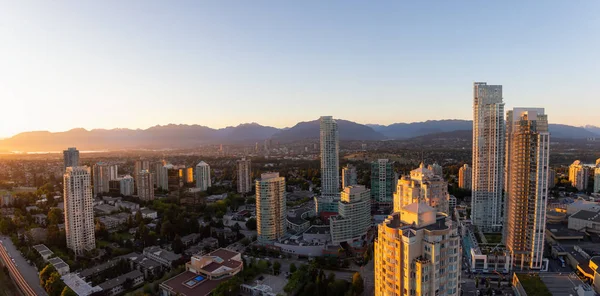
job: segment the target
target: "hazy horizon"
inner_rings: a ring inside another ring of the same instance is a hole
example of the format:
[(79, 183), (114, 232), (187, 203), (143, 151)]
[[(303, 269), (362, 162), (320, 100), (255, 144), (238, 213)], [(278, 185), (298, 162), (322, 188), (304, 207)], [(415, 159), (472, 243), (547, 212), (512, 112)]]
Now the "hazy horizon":
[(56, 2), (20, 2), (7, 2), (0, 11), (0, 93), (2, 112), (0, 119), (0, 138), (7, 138), (26, 131), (65, 131), (80, 127), (87, 129), (146, 128), (159, 124), (196, 124), (219, 128), (250, 122), (281, 128), (328, 115), (364, 124), (388, 124), (453, 118), (472, 120), (472, 83), (478, 81), (502, 85), (506, 110), (519, 106), (544, 107), (551, 122), (575, 126), (600, 125), (597, 111), (600, 107), (595, 87), (600, 76), (600, 38), (589, 38), (600, 32), (600, 19), (596, 16), (600, 1), (583, 1), (576, 4), (559, 1), (533, 2), (506, 1), (482, 5), (477, 2), (402, 3), (393, 1), (374, 3), (338, 1), (298, 3), (263, 1), (229, 3), (185, 1), (170, 3), (156, 1)]

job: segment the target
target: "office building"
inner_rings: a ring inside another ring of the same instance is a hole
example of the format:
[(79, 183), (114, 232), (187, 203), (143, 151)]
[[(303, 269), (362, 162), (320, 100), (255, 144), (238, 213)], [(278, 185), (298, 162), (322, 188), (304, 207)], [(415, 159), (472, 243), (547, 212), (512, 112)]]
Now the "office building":
[(237, 161), (237, 192), (243, 194), (247, 193), (251, 191), (251, 160), (249, 159), (243, 158)]
[(378, 225), (378, 236), (375, 242), (374, 252), (375, 280), (375, 296), (402, 295), (447, 295), (456, 296), (460, 294), (461, 260), (460, 238), (457, 232), (457, 228), (453, 227), (451, 219), (443, 213), (436, 213), (435, 209), (423, 203), (413, 203), (402, 208), (400, 212), (393, 213), (382, 223)]
[(321, 172), (321, 194), (324, 196), (329, 196), (338, 197), (339, 195), (340, 180), (339, 175), (339, 136), (337, 122), (330, 116), (322, 116), (320, 119), (320, 150)]
[(361, 185), (352, 185), (344, 188), (342, 192), (338, 207), (339, 215), (330, 217), (330, 231), (332, 238), (332, 244), (338, 244), (344, 242), (349, 242), (360, 239), (366, 235), (372, 224), (371, 209), (371, 199), (370, 190)]
[(278, 173), (265, 173), (255, 182), (256, 190), (256, 214), (258, 238), (259, 242), (277, 241), (285, 235), (287, 226), (286, 213), (286, 205), (285, 190), (286, 186), (284, 177), (280, 177)]
[(95, 249), (95, 230), (93, 206), (93, 200), (91, 181), (91, 173), (89, 167), (67, 167), (64, 177), (64, 216), (67, 247), (72, 250), (78, 255), (82, 255), (85, 251), (89, 251)]
[(459, 188), (464, 189), (471, 190), (472, 186), (472, 181), (471, 183), (472, 177), (472, 171), (468, 164), (464, 164), (459, 170), (459, 180), (458, 184)]
[(425, 168), (422, 162), (419, 168), (412, 170), (409, 175), (402, 176), (398, 182), (394, 196), (394, 200), (393, 212), (400, 212), (403, 207), (415, 203), (422, 202), (436, 209), (437, 212), (441, 212), (450, 215), (449, 206), (449, 200), (450, 196), (448, 192), (448, 183), (440, 176), (435, 174), (430, 170)]
[(440, 165), (436, 162), (432, 163), (434, 164), (428, 166), (427, 169), (431, 171), (436, 175), (443, 177), (443, 169), (441, 165)]
[(206, 162), (202, 161), (196, 165), (196, 188), (200, 189), (202, 191), (206, 191), (210, 186), (211, 188), (211, 182), (210, 167)]
[(67, 167), (75, 167), (79, 166), (79, 152), (75, 147), (71, 147), (66, 150), (63, 151), (64, 166), (64, 170), (65, 172)]
[(118, 178), (118, 169), (117, 165), (107, 164), (108, 163), (99, 162), (93, 166), (93, 175), (92, 173), (93, 181), (93, 192), (94, 196), (98, 196), (100, 194), (109, 192), (109, 181), (114, 180)]
[(138, 175), (137, 190), (137, 194), (140, 200), (149, 201), (154, 200), (154, 189), (153, 182), (152, 178), (153, 178), (152, 174), (147, 170), (141, 170)]
[(474, 94), (473, 109), (474, 113), (473, 124), (473, 146), (472, 157), (473, 161), (472, 176), (472, 221), (479, 229), (485, 232), (501, 231), (503, 219), (503, 199), (505, 148), (505, 137), (504, 106), (501, 85), (488, 85), (483, 82), (475, 82), (474, 87)]
[(393, 168), (393, 163), (387, 159), (379, 159), (371, 163), (371, 195), (375, 206), (379, 208), (389, 209), (392, 208), (394, 188), (396, 184), (396, 177)]
[(342, 188), (345, 188), (349, 186), (356, 185), (357, 185), (357, 176), (356, 167), (350, 164), (343, 168), (342, 169)]
[(548, 128), (548, 120), (543, 108), (515, 108), (507, 112), (506, 159), (506, 183), (507, 189), (505, 234), (505, 244), (511, 255), (513, 265), (516, 270), (533, 269), (538, 270), (542, 268), (546, 218), (546, 207), (548, 195), (548, 174), (550, 139)]
[(580, 191), (583, 191), (587, 189), (588, 185), (589, 167), (583, 164), (580, 160), (575, 160), (569, 167), (569, 181), (573, 187)]

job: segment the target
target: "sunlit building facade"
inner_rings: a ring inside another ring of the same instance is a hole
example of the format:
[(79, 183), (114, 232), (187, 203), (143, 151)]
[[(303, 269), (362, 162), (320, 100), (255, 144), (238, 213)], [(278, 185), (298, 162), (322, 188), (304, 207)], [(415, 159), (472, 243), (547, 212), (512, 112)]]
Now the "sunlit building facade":
[(63, 179), (64, 183), (64, 213), (66, 240), (67, 247), (72, 250), (78, 255), (82, 255), (85, 251), (89, 251), (95, 249), (95, 232), (93, 203), (94, 199), (92, 194), (91, 177), (90, 167), (67, 167)]
[(374, 252), (375, 292), (375, 296), (428, 295), (460, 295), (461, 259), (461, 251), (460, 240), (457, 230), (450, 218), (446, 214), (436, 213), (435, 209), (423, 203), (414, 203), (404, 207), (398, 212), (391, 215), (382, 223), (378, 225), (378, 236), (375, 242)]
[(265, 173), (255, 182), (256, 190), (256, 210), (257, 230), (258, 234), (257, 238), (259, 242), (265, 242), (276, 241), (283, 237), (286, 233), (287, 225), (287, 216), (285, 192), (285, 178), (279, 176), (279, 173)]
[(464, 164), (459, 170), (459, 179), (458, 184), (459, 188), (464, 189), (471, 190), (472, 186), (472, 181), (471, 183), (472, 177), (472, 171), (471, 166), (470, 168), (468, 164)]
[(402, 176), (398, 181), (394, 198), (393, 212), (400, 212), (402, 208), (413, 203), (422, 202), (434, 208), (439, 212), (450, 214), (449, 209), (449, 200), (450, 196), (448, 192), (448, 183), (440, 176), (435, 174), (430, 170), (424, 167), (422, 162), (419, 168), (412, 170), (409, 175)]
[(488, 232), (500, 231), (502, 227), (504, 209), (503, 194), (504, 179), (505, 143), (504, 105), (501, 85), (488, 85), (484, 82), (475, 82), (474, 87), (474, 94), (473, 109), (474, 113), (473, 124), (473, 142), (472, 157), (473, 161), (472, 176), (472, 211), (471, 215), (473, 223), (483, 231)]
[(324, 196), (329, 196), (338, 197), (339, 195), (340, 182), (339, 171), (339, 135), (337, 123), (331, 116), (322, 116), (320, 119), (320, 151), (321, 173), (321, 194)]
[(569, 167), (569, 181), (573, 187), (580, 191), (586, 190), (588, 186), (589, 167), (583, 164), (580, 160), (575, 160)]
[(548, 173), (550, 142), (550, 135), (548, 129), (548, 120), (543, 108), (516, 108), (507, 112), (506, 159), (506, 184), (507, 188), (506, 197), (506, 222), (504, 226), (505, 244), (511, 256), (513, 268), (517, 270), (537, 270), (542, 269), (546, 219), (546, 207), (548, 196)]

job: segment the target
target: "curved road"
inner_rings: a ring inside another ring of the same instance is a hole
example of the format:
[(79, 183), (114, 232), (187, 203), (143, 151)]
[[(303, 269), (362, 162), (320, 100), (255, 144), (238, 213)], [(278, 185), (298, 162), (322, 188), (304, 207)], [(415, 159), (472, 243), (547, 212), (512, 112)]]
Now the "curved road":
[(35, 269), (30, 265), (27, 262), (13, 245), (9, 238), (1, 236), (0, 239), (0, 259), (4, 262), (10, 273), (12, 278), (20, 289), (26, 296), (47, 295), (47, 294), (42, 288), (39, 283), (39, 277)]

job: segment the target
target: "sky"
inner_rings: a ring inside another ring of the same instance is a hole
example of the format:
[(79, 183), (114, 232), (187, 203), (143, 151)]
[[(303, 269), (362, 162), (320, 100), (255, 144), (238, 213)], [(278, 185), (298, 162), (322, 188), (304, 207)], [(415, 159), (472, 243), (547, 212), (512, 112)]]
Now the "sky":
[(506, 107), (545, 107), (551, 123), (600, 125), (600, 1), (315, 1), (134, 1), (20, 1), (0, 0), (0, 138), (31, 130), (65, 131), (74, 128), (146, 128), (159, 124), (199, 124), (217, 128), (252, 122), (278, 127), (285, 127), (327, 115), (363, 123), (387, 124), (435, 119), (472, 119), (472, 83), (479, 80), (502, 85)]

